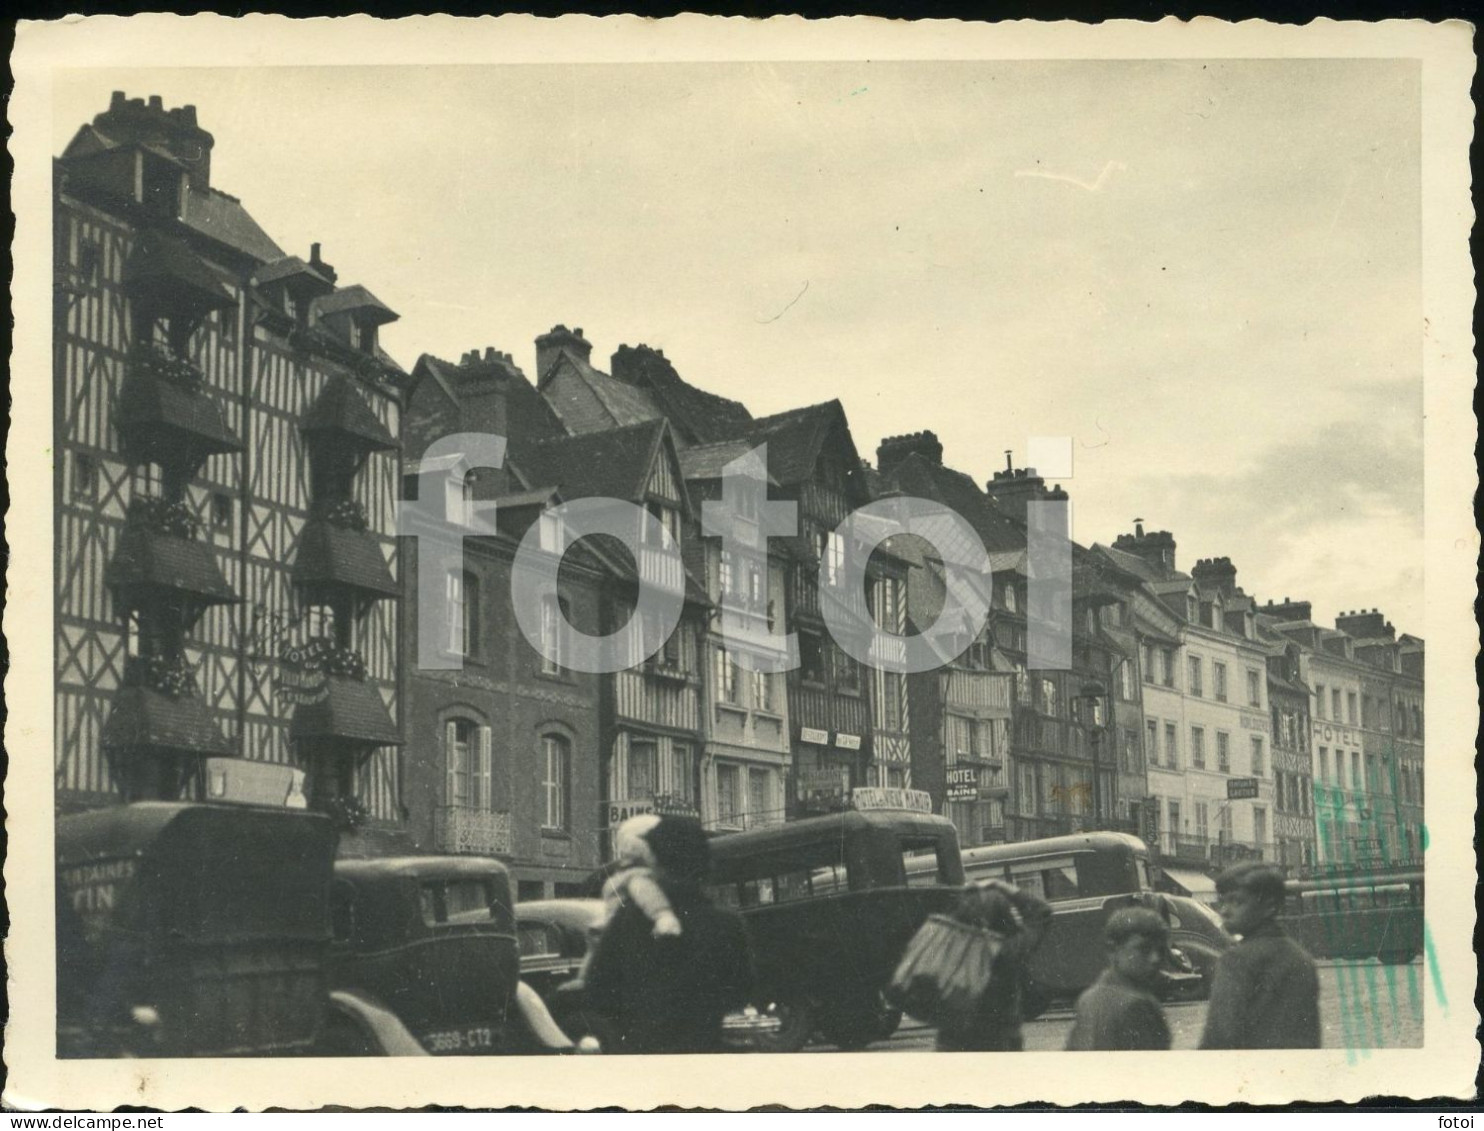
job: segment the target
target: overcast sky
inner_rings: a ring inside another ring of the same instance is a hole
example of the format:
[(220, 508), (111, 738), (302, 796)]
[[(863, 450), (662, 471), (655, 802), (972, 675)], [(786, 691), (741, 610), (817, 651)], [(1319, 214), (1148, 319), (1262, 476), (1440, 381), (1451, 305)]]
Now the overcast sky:
[(1074, 537), (1108, 543), (1137, 517), (1175, 534), (1183, 569), (1200, 557), (1230, 555), (1245, 589), (1260, 599), (1309, 598), (1325, 623), (1343, 609), (1379, 606), (1402, 631), (1422, 632), (1422, 426), (1418, 64), (1401, 60), (437, 67), (67, 72), (55, 85), (55, 151), (118, 90), (194, 105), (214, 137), (213, 184), (238, 196), (285, 251), (303, 256), (317, 240), (345, 283), (362, 283), (402, 315), (382, 341), (406, 368), (424, 351), (451, 359), (486, 344), (508, 352), (533, 376), (533, 338), (557, 322), (583, 327), (601, 368), (619, 343), (660, 346), (686, 378), (764, 414), (839, 396), (867, 459), (883, 435), (933, 428), (950, 464), (984, 480), (1032, 435), (1074, 438)]

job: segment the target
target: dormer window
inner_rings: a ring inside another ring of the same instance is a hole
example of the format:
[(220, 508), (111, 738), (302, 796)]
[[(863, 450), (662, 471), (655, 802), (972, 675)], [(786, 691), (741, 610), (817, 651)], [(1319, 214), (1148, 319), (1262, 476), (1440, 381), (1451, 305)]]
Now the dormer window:
[(175, 219), (179, 217), (186, 174), (174, 161), (166, 157), (147, 152), (140, 152), (137, 170), (138, 180), (136, 184), (137, 197), (151, 213), (163, 218)]
[(377, 326), (373, 323), (361, 322), (355, 327), (356, 339), (356, 346), (360, 351), (369, 355), (374, 355), (377, 347)]
[(465, 526), (472, 525), (474, 510), (473, 472), (459, 473), (457, 472), (446, 481), (446, 517), (450, 522)]

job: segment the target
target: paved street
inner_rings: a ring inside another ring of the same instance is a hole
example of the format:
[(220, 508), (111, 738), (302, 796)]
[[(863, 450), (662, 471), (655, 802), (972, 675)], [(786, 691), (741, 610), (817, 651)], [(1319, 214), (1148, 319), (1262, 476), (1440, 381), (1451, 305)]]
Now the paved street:
[[(1421, 961), (1406, 966), (1388, 967), (1372, 962), (1320, 963), (1321, 1021), (1325, 1048), (1421, 1047), (1423, 1035), (1422, 1017), (1425, 969)], [(1073, 1022), (1072, 1010), (1054, 1010), (1024, 1027), (1027, 1051), (1062, 1050)], [(1165, 1007), (1176, 1050), (1197, 1048), (1206, 1012), (1205, 1002), (1172, 1004)], [(891, 1040), (872, 1046), (871, 1051), (930, 1050), (933, 1046), (934, 1029), (908, 1018)], [(808, 1051), (835, 1051), (831, 1045), (812, 1045)]]

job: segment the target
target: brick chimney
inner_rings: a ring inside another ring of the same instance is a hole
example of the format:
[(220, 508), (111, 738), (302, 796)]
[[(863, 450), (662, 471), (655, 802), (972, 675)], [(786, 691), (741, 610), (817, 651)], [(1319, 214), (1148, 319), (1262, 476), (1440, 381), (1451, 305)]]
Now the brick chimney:
[(995, 472), (991, 480), (986, 483), (985, 490), (990, 499), (1001, 512), (1023, 524), (1027, 521), (1027, 507), (1031, 501), (1067, 501), (1067, 494), (1059, 487), (1047, 488), (1044, 481), (1033, 468), (1015, 468), (1010, 465), (1010, 453), (1006, 452), (1007, 466), (1005, 470)]
[(929, 430), (883, 438), (877, 447), (877, 469), (884, 475), (890, 474), (901, 461), (914, 454), (919, 456), (934, 465), (942, 465), (943, 448), (935, 433)]
[(211, 152), (214, 145), (214, 136), (197, 125), (196, 106), (188, 104), (177, 108), (165, 109), (160, 95), (150, 96), (147, 103), (143, 98), (128, 99), (123, 91), (113, 91), (108, 111), (96, 115), (92, 124), (109, 139), (125, 144), (150, 144), (164, 149), (185, 167), (188, 180), (193, 190), (205, 191), (210, 185)]
[(1378, 610), (1373, 608), (1369, 610), (1356, 610), (1339, 614), (1336, 618), (1335, 628), (1357, 639), (1371, 639), (1382, 637), (1394, 641), (1396, 637), (1395, 629)]
[(653, 384), (681, 380), (673, 365), (665, 356), (663, 349), (651, 347), (642, 343), (636, 346), (621, 344), (610, 358), (610, 374), (617, 379), (641, 388), (646, 388)]
[(1262, 613), (1282, 621), (1312, 621), (1312, 603), (1307, 601), (1292, 601), (1286, 595), (1280, 604), (1270, 599), (1261, 609)]
[(1173, 573), (1176, 569), (1176, 541), (1169, 531), (1154, 531), (1146, 534), (1142, 521), (1135, 519), (1135, 533), (1116, 536), (1113, 548), (1134, 554), (1160, 570)]
[(538, 383), (544, 379), (556, 361), (560, 351), (564, 349), (586, 362), (590, 357), (592, 345), (584, 338), (581, 326), (571, 330), (559, 323), (548, 332), (537, 337), (535, 341), (536, 355), (536, 378)]
[(330, 283), (335, 284), (338, 278), (338, 274), (333, 267), (321, 259), (321, 244), (317, 242), (312, 242), (308, 264), (312, 268)]
[(1236, 581), (1237, 570), (1228, 556), (1198, 560), (1192, 571), (1192, 577), (1203, 589), (1214, 588), (1224, 597), (1231, 597), (1237, 592)]

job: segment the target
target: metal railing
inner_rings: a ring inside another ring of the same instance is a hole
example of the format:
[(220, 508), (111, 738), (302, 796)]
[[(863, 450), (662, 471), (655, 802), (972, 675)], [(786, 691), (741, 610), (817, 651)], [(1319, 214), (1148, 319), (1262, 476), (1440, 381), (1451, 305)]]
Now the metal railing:
[(488, 855), (508, 855), (511, 851), (511, 825), (509, 812), (484, 809), (466, 806), (442, 806), (434, 810), (434, 840), (438, 851), (453, 854)]

